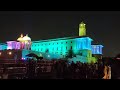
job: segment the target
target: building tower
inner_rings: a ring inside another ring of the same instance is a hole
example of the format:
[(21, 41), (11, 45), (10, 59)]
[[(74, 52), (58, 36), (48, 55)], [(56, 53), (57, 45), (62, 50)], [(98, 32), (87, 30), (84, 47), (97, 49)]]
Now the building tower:
[(86, 36), (86, 28), (84, 23), (82, 21), (79, 25), (79, 36)]

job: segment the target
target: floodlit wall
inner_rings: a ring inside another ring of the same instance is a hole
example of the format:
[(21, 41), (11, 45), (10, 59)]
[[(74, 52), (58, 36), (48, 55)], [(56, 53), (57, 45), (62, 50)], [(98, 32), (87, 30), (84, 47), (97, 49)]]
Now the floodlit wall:
[(7, 49), (7, 45), (5, 44), (0, 44), (0, 50), (4, 50)]
[(79, 50), (86, 49), (91, 50), (91, 41), (93, 40), (88, 37), (82, 37), (84, 38), (79, 38), (67, 39), (67, 38), (63, 40), (61, 39), (50, 40), (44, 41), (40, 40), (42, 41), (32, 42), (31, 49), (31, 50), (35, 51), (44, 52), (44, 53), (48, 52), (52, 54), (56, 54), (66, 56), (69, 52), (69, 50), (72, 50), (74, 54), (78, 54), (79, 52)]
[(92, 54), (102, 54), (102, 50), (103, 46), (101, 45), (93, 45), (91, 46), (92, 48)]
[(20, 49), (20, 42), (14, 41), (8, 41), (7, 44), (7, 49)]

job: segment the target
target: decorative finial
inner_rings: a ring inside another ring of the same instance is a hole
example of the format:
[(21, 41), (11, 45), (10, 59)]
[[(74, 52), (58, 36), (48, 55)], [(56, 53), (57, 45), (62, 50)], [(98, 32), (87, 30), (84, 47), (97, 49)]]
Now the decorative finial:
[(20, 37), (23, 37), (23, 35), (22, 33)]

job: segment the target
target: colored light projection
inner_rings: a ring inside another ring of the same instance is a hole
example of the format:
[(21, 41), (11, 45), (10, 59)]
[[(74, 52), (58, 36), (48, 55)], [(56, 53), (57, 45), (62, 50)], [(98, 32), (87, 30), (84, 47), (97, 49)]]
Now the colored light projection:
[[(27, 35), (23, 37), (23, 34), (21, 34), (21, 36), (17, 39), (17, 41), (7, 41), (7, 49), (27, 49), (28, 51), (31, 48), (31, 38), (30, 37), (28, 37), (28, 35)], [(18, 41), (18, 42), (17, 42)]]
[(93, 57), (86, 57), (78, 55), (75, 56), (77, 57), (70, 58), (68, 59), (71, 64), (72, 61), (76, 62), (75, 63), (79, 61), (83, 63), (96, 63), (97, 62), (97, 58)]
[(7, 49), (7, 44), (1, 43), (0, 46), (0, 50), (4, 50)]
[(84, 23), (82, 21), (79, 25), (79, 37), (70, 37), (60, 38), (44, 40), (36, 41), (32, 41), (31, 43), (31, 38), (27, 35), (23, 36), (23, 34), (21, 34), (21, 36), (16, 40), (18, 41), (9, 41), (7, 42), (7, 46), (5, 45), (0, 45), (0, 49), (3, 50), (4, 48), (11, 49), (19, 49), (23, 50), (22, 53), (22, 58), (24, 59), (26, 58), (25, 55), (30, 53), (32, 50), (32, 52), (36, 52), (39, 56), (42, 56), (47, 59), (57, 59), (69, 57), (68, 56), (71, 52), (73, 57), (71, 58), (70, 59), (74, 61), (80, 61), (84, 63), (86, 62), (90, 63), (92, 62), (96, 62), (97, 60), (97, 58), (93, 57), (92, 58), (92, 54), (102, 54), (102, 50), (103, 46), (101, 45), (91, 45), (91, 44), (93, 40), (89, 37), (86, 36), (86, 28)]
[(92, 47), (92, 54), (102, 54), (102, 51), (103, 45), (94, 45), (90, 46)]
[(77, 47), (77, 51), (78, 50), (86, 49), (91, 50), (91, 43), (93, 40), (92, 39), (88, 37), (83, 37), (85, 38), (78, 38), (74, 39), (76, 40)]
[(25, 49), (30, 50), (31, 46), (31, 39), (32, 38), (28, 37), (28, 33), (27, 35), (23, 37), (23, 34), (21, 34), (21, 36), (16, 40), (20, 42), (20, 49)]
[(8, 41), (7, 44), (7, 49), (20, 49), (20, 42), (14, 41)]
[[(61, 58), (65, 58), (71, 49), (73, 53), (73, 54), (77, 55), (78, 53), (79, 55), (81, 50), (83, 54), (82, 53), (83, 57), (91, 57), (92, 55), (92, 53), (88, 53), (91, 51), (91, 45), (92, 39), (88, 37), (84, 37), (80, 38), (82, 37), (75, 38), (69, 37), (67, 38), (62, 38), (54, 39), (46, 40), (36, 41), (32, 42), (31, 49), (32, 50), (34, 51), (38, 51), (43, 53), (47, 53), (46, 56), (47, 60), (48, 59), (51, 58), (52, 60), (53, 56), (55, 58), (59, 58), (57, 59)], [(49, 57), (47, 57), (48, 54)]]
[(86, 28), (84, 23), (82, 21), (79, 25), (79, 36), (86, 36)]
[(73, 39), (59, 38), (61, 39), (57, 38), (59, 39), (54, 39), (46, 40), (36, 41), (32, 42), (31, 49), (31, 50), (36, 51), (42, 52), (46, 53), (47, 50), (47, 53), (52, 54), (54, 54), (55, 57), (59, 56), (59, 55), (63, 57), (65, 57), (65, 56), (68, 52), (68, 51), (72, 49), (76, 49), (76, 48), (72, 46), (75, 46), (75, 40)]

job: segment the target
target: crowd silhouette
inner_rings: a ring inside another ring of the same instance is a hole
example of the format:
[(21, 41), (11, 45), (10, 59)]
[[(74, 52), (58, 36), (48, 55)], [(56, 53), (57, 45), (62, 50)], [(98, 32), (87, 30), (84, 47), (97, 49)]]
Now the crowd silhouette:
[[(104, 75), (105, 75), (104, 71), (105, 65), (102, 63), (83, 63), (79, 62), (79, 61), (75, 63), (72, 61), (71, 63), (66, 60), (37, 60), (37, 61), (29, 59), (29, 60), (17, 62), (13, 64), (7, 65), (2, 65), (4, 66), (3, 69), (3, 73), (2, 71), (1, 75), (8, 76), (8, 79), (103, 79)], [(12, 69), (9, 68), (12, 67)], [(12, 76), (13, 74), (14, 76), (14, 77)]]

